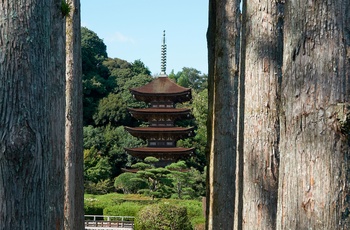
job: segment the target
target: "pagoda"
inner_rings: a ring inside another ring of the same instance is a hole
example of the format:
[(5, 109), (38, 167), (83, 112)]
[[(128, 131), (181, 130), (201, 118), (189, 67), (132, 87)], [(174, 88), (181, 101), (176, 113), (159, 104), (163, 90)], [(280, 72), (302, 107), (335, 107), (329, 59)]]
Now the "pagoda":
[(124, 127), (132, 135), (147, 141), (147, 147), (129, 148), (124, 148), (128, 153), (137, 158), (144, 159), (150, 156), (155, 157), (160, 161), (154, 166), (159, 167), (163, 167), (171, 163), (189, 156), (194, 152), (194, 148), (177, 147), (176, 142), (181, 139), (187, 138), (193, 136), (193, 127), (178, 127), (174, 124), (176, 120), (188, 119), (192, 118), (190, 109), (186, 108), (176, 108), (176, 104), (191, 100), (191, 89), (180, 86), (167, 77), (166, 72), (166, 55), (165, 32), (164, 30), (163, 37), (161, 67), (161, 74), (151, 82), (143, 86), (129, 89), (135, 99), (146, 102), (149, 108), (127, 108), (133, 117), (139, 120), (147, 121), (150, 124), (146, 127)]

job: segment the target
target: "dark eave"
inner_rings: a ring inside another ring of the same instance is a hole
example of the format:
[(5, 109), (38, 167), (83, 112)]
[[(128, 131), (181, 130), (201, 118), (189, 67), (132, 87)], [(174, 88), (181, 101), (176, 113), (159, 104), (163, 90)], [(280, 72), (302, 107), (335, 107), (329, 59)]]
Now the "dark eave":
[(138, 148), (125, 148), (126, 151), (131, 155), (137, 158), (143, 159), (149, 156), (152, 156), (160, 160), (165, 159), (175, 159), (173, 160), (179, 159), (182, 157), (187, 156), (193, 153), (195, 148), (172, 147), (171, 148), (161, 147), (160, 147), (142, 147)]
[(125, 130), (129, 132), (132, 135), (136, 137), (141, 138), (145, 140), (152, 138), (158, 139), (163, 138), (169, 138), (177, 141), (177, 140), (193, 136), (194, 132), (193, 134), (194, 127), (185, 128), (183, 127), (134, 127), (136, 128), (124, 126)]
[(128, 108), (129, 111), (133, 117), (139, 120), (150, 121), (153, 119), (160, 120), (158, 119), (162, 118), (166, 120), (169, 119), (173, 121), (177, 120), (178, 119), (192, 119), (193, 117), (191, 114), (191, 110), (187, 108), (146, 108), (140, 109)]
[(155, 114), (162, 114), (160, 115), (167, 114), (187, 114), (191, 112), (192, 111), (188, 108), (128, 108), (128, 109), (131, 113), (146, 114), (144, 115)]

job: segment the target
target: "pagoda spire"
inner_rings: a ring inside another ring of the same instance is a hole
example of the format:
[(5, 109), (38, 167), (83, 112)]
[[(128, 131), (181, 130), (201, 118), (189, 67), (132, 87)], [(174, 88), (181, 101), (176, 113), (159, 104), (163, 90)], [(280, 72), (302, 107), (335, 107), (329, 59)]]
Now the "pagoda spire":
[(163, 32), (163, 42), (161, 46), (161, 71), (160, 75), (162, 76), (166, 76), (166, 57), (167, 47), (165, 43), (165, 29)]

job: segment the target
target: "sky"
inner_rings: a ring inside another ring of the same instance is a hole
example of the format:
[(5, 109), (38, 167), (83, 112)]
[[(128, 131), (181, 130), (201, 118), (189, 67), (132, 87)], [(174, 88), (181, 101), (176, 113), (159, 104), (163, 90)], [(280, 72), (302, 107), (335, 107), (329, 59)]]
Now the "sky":
[(208, 69), (206, 34), (208, 23), (208, 1), (202, 0), (98, 0), (81, 0), (81, 24), (96, 33), (104, 42), (107, 47), (108, 57), (124, 59), (130, 63), (140, 59), (149, 69), (153, 75), (159, 74), (161, 66), (161, 48), (163, 36), (163, 30), (166, 31), (167, 59), (167, 66), (166, 73), (169, 74), (173, 69), (176, 74), (184, 67), (194, 68), (207, 75)]

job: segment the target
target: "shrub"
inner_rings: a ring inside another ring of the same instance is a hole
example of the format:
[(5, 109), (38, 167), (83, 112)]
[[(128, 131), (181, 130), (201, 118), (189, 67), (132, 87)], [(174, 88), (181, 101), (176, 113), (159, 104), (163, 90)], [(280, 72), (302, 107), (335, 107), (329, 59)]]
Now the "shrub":
[(187, 211), (186, 207), (179, 206), (173, 204), (163, 203), (161, 204), (151, 205), (147, 206), (140, 210), (140, 211), (136, 217), (135, 222), (135, 230), (192, 230), (192, 227), (187, 215)]
[(143, 206), (139, 204), (132, 202), (124, 202), (122, 203), (117, 205), (111, 206), (106, 207), (103, 211), (103, 214), (107, 216), (136, 216)]
[(85, 215), (103, 215), (103, 205), (96, 199), (92, 197), (90, 198), (84, 198), (84, 209)]
[(204, 218), (203, 213), (202, 203), (201, 203), (197, 201), (190, 200), (186, 200), (186, 201), (181, 202), (181, 205), (187, 208), (188, 217), (191, 219), (196, 218)]
[(84, 183), (84, 187), (86, 193), (98, 195), (106, 194), (114, 191), (113, 182), (109, 179), (105, 179), (107, 180), (102, 180), (96, 183), (89, 181), (87, 181)]
[(194, 226), (195, 230), (199, 230), (203, 229), (204, 230), (205, 228), (205, 218), (203, 217), (196, 217), (192, 219), (191, 220), (192, 226)]
[(199, 224), (196, 225), (194, 230), (205, 230), (205, 224), (203, 223)]

